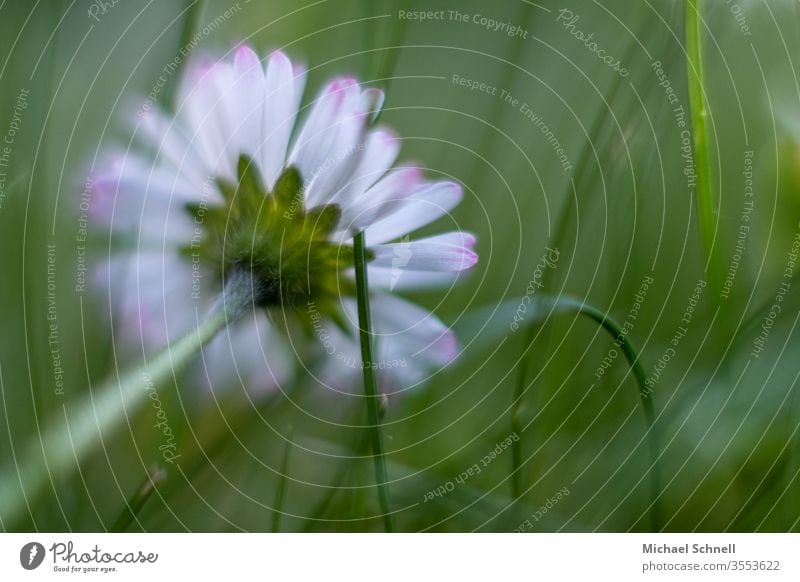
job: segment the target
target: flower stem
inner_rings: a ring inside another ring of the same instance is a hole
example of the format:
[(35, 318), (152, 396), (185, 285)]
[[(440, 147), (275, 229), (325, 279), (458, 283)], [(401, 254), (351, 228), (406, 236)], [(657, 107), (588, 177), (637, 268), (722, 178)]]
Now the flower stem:
[(361, 230), (354, 238), (354, 248), (359, 327), (365, 394), (374, 467), (380, 505), (383, 517), (385, 531), (390, 532), (395, 531), (390, 507), (387, 475), (380, 422), (380, 396), (378, 392), (372, 341), (372, 329), (369, 301), (365, 235)]
[[(695, 167), (697, 207), (701, 239), (706, 261), (705, 269), (713, 289), (718, 291), (721, 284), (721, 267), (715, 245), (717, 206), (711, 179), (710, 148), (708, 126), (708, 108), (704, 90), (704, 79), (703, 56), (699, 15), (702, 8), (702, 0), (684, 0), (684, 21), (687, 58), (687, 71), (693, 142), (694, 163)], [(718, 298), (718, 292), (713, 294)]]
[[(80, 400), (64, 405), (60, 417), (52, 420), (44, 431), (32, 440), (16, 468), (7, 468), (0, 484), (0, 518), (6, 523), (12, 523), (18, 518), (30, 499), (38, 495), (49, 482), (53, 488), (56, 481), (77, 467), (93, 448), (103, 442), (120, 423), (146, 401), (153, 387), (174, 379), (174, 374), (188, 364), (203, 346), (225, 327), (241, 317), (252, 303), (253, 283), (251, 274), (239, 273), (231, 276), (221, 296), (205, 321), (200, 322), (198, 327), (165, 348), (147, 362), (93, 389)], [(18, 478), (17, 483), (11, 483), (14, 475)]]

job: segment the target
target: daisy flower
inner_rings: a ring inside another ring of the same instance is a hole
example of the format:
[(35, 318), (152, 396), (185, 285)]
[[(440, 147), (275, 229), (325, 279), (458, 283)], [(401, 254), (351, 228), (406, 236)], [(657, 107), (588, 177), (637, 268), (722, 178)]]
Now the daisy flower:
[(381, 90), (363, 87), (350, 77), (333, 78), (310, 105), (304, 121), (296, 130), (306, 71), (278, 51), (263, 62), (245, 45), (229, 58), (216, 61), (198, 56), (188, 63), (173, 117), (154, 107), (138, 111), (135, 141), (144, 149), (109, 152), (96, 167), (92, 180), (94, 220), (110, 230), (115, 242), (99, 278), (108, 289), (118, 337), (144, 349), (163, 344), (192, 329), (233, 273), (244, 270), (254, 275), (253, 310), (203, 349), (203, 371), (212, 386), (236, 376), (249, 391), (263, 391), (284, 381), (293, 367), (294, 330), (302, 330), (325, 355), (320, 379), (336, 389), (352, 391), (349, 371), (361, 368), (358, 343), (352, 237), (362, 229), (365, 234), (377, 361), (383, 385), (400, 390), (423, 380), (430, 371), (448, 364), (459, 352), (452, 332), (433, 314), (397, 296), (396, 292), (451, 284), (477, 261), (474, 236), (458, 231), (412, 240), (407, 235), (447, 214), (462, 200), (462, 188), (453, 181), (427, 181), (416, 164), (396, 165), (401, 140), (390, 128), (374, 123), (384, 98)]

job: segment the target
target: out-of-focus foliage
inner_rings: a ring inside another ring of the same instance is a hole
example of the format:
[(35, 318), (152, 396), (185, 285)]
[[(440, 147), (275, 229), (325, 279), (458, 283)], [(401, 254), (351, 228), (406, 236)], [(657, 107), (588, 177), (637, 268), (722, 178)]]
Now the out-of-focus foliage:
[[(222, 0), (207, 5), (197, 50), (225, 51), (245, 40), (263, 53), (279, 47), (311, 68), (306, 103), (330, 76), (347, 72), (370, 84), (394, 59), (383, 121), (404, 136), (402, 158), (420, 160), (432, 175), (448, 176), (465, 184), (465, 201), (448, 220), (478, 234), (481, 263), (464, 283), (448, 292), (414, 296), (462, 332), (463, 357), (424, 386), (389, 402), (384, 429), (393, 503), (401, 530), (515, 530), (530, 518), (533, 531), (647, 530), (650, 463), (636, 387), (616, 345), (594, 323), (569, 314), (554, 315), (535, 328), (514, 330), (507, 310), (493, 313), (493, 305), (519, 302), (530, 292), (581, 296), (625, 323), (651, 378), (661, 440), (662, 527), (667, 530), (795, 531), (800, 527), (798, 358), (796, 282), (780, 293), (800, 221), (800, 84), (794, 64), (800, 51), (800, 14), (794, 1), (709, 2), (704, 15), (707, 96), (710, 104), (715, 188), (720, 196), (717, 242), (731, 287), (723, 299), (705, 280), (694, 202), (687, 183), (680, 112), (689, 112), (681, 2), (577, 1), (564, 5), (545, 0), (399, 2)], [(81, 289), (80, 256), (99, 261), (109, 252), (108, 239), (79, 220), (82, 183), (97, 152), (115, 143), (127, 146), (136, 112), (179, 47), (182, 3), (124, 1), (101, 11), (90, 1), (38, 3), (16, 0), (0, 7), (0, 136), (16, 127), (0, 183), (0, 390), (0, 479), (12, 478), (16, 456), (63, 404), (142, 356), (113, 346), (106, 298)], [(235, 380), (215, 398), (185, 380), (159, 392), (178, 439), (180, 458), (130, 527), (135, 530), (270, 530), (276, 491), (286, 478), (282, 530), (381, 530), (359, 399), (331, 395), (302, 374), (295, 384), (261, 402), (250, 403)], [(22, 523), (0, 523), (7, 530), (103, 530), (111, 526), (154, 462), (163, 462), (151, 407), (137, 412), (72, 475), (55, 479)], [(521, 416), (524, 496), (511, 501), (511, 452), (499, 446), (512, 432), (512, 397), (522, 361), (528, 371)], [(559, 253), (540, 290), (538, 266), (548, 247)], [(400, 11), (444, 10), (440, 20), (403, 20)], [(592, 42), (628, 69), (624, 77), (597, 57)], [(284, 478), (282, 460), (290, 433), (293, 442)]]

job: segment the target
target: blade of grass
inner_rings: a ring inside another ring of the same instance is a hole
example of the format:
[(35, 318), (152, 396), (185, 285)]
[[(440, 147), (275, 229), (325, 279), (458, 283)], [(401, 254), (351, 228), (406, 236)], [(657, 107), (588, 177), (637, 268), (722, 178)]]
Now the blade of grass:
[[(327, 490), (309, 514), (304, 527), (304, 532), (311, 532), (319, 523), (323, 521), (336, 496), (341, 491), (346, 480), (351, 480), (358, 459), (368, 454), (371, 444), (369, 435), (362, 432), (354, 432), (346, 447), (347, 451), (352, 452), (352, 456), (343, 460), (339, 465)], [(353, 419), (349, 421), (349, 425), (363, 424), (366, 411), (360, 406)]]
[[(189, 364), (200, 349), (229, 324), (239, 319), (253, 303), (253, 281), (251, 275), (242, 273), (230, 278), (220, 299), (205, 320), (199, 323), (197, 328), (166, 347), (144, 364), (126, 372), (94, 389), (78, 401), (63, 406), (61, 415), (51, 421), (39, 436), (30, 442), (19, 464), (3, 471), (4, 477), (0, 483), (0, 518), (12, 524), (26, 506), (25, 499), (34, 497), (48, 484), (74, 469), (96, 445), (100, 443), (146, 400), (153, 387), (174, 380), (175, 373)], [(17, 476), (18, 484), (12, 483), (12, 476)]]
[[(598, 172), (600, 168), (591, 165), (592, 154), (598, 147), (601, 132), (610, 115), (610, 108), (624, 84), (624, 78), (616, 74), (609, 88), (604, 94), (608, 109), (600, 108), (591, 125), (587, 140), (583, 143), (575, 167), (575, 179), (568, 182), (559, 207), (554, 234), (551, 240), (555, 248), (562, 248), (573, 207), (577, 202), (577, 193), (580, 187)], [(535, 326), (529, 326), (524, 341), (521, 346), (511, 414), (512, 433), (517, 433), (521, 437), (512, 444), (511, 468), (512, 474), (512, 498), (517, 499), (527, 487), (524, 481), (526, 473), (521, 470), (523, 439), (520, 432), (523, 422), (525, 395), (528, 390), (525, 380), (528, 372), (530, 358), (525, 357), (535, 338)], [(631, 42), (621, 62), (631, 62), (641, 48), (637, 42)], [(545, 269), (541, 281), (543, 289), (549, 290), (551, 283), (551, 277), (555, 275), (557, 269)]]
[(375, 17), (364, 21), (365, 35), (368, 39), (372, 50), (369, 60), (366, 65), (367, 73), (367, 79), (371, 82), (380, 82), (384, 90), (388, 89), (391, 82), (391, 74), (396, 66), (396, 62), (400, 52), (400, 48), (388, 48), (399, 46), (405, 34), (408, 19), (391, 17), (387, 18), (378, 18), (399, 10), (408, 9), (414, 0), (391, 1), (365, 0), (362, 2), (363, 8), (363, 13)]
[(606, 313), (595, 307), (586, 303), (566, 298), (569, 303), (575, 302), (575, 309), (583, 315), (592, 319), (603, 327), (614, 339), (622, 351), (631, 368), (632, 373), (639, 389), (640, 400), (647, 429), (647, 438), (651, 461), (650, 473), (651, 477), (651, 528), (656, 532), (661, 530), (660, 506), (661, 482), (659, 465), (660, 449), (660, 440), (655, 422), (656, 418), (652, 397), (652, 389), (648, 388), (646, 381), (647, 377), (641, 365), (638, 353), (624, 332), (622, 327)]
[(272, 531), (276, 533), (280, 531), (280, 523), (288, 482), (288, 470), (291, 453), (293, 434), (294, 430), (290, 427), (287, 435), (280, 471), (280, 476), (273, 506), (273, 512)]
[(140, 511), (159, 485), (165, 481), (167, 476), (166, 471), (161, 467), (157, 465), (149, 469), (147, 475), (138, 489), (127, 503), (125, 507), (120, 514), (111, 527), (109, 531), (115, 533), (125, 532), (138, 515)]
[[(579, 299), (564, 295), (556, 297), (544, 295), (540, 295), (528, 313), (530, 317), (525, 324), (529, 326), (536, 326), (545, 322), (550, 316), (567, 313), (577, 313), (593, 320), (612, 336), (626, 358), (637, 386), (647, 431), (646, 436), (650, 458), (650, 477), (651, 497), (650, 514), (652, 531), (660, 531), (661, 520), (660, 509), (661, 481), (659, 462), (661, 441), (656, 422), (652, 391), (646, 384), (647, 377), (641, 364), (638, 352), (619, 324), (605, 312)], [(470, 317), (464, 318), (455, 330), (457, 334), (472, 338), (478, 328), (493, 340), (499, 336), (494, 329), (487, 329), (485, 322), (488, 315), (493, 315), (494, 320), (503, 326), (503, 331), (508, 332), (508, 322), (512, 320), (518, 308), (518, 302), (506, 302), (498, 306), (491, 306), (483, 310), (478, 310)]]
[(369, 299), (365, 236), (363, 230), (354, 236), (354, 248), (359, 328), (365, 396), (373, 461), (379, 500), (385, 531), (390, 532), (394, 531), (393, 517), (391, 513), (382, 432), (380, 426), (380, 396), (378, 390), (372, 340), (372, 329)]
[(188, 47), (192, 46), (192, 40), (202, 20), (207, 0), (186, 0), (186, 5), (182, 13), (184, 17), (177, 51), (175, 56), (181, 58), (180, 65), (172, 77), (168, 79), (163, 89), (163, 106), (167, 108), (174, 108), (175, 104), (174, 101), (176, 89), (180, 84), (184, 67), (182, 66), (188, 57), (182, 54)]
[[(489, 118), (494, 122), (484, 128), (476, 151), (480, 157), (488, 159), (491, 154), (502, 151), (497, 142), (501, 135), (497, 128), (506, 125), (505, 120), (510, 116), (515, 116), (520, 113), (503, 100), (498, 98), (494, 103)], [(503, 90), (511, 92), (513, 87), (525, 46), (526, 37), (519, 35), (512, 40), (501, 77), (496, 86)], [(488, 179), (489, 173), (483, 171), (487, 168), (477, 160), (472, 166), (472, 171), (466, 182), (470, 187), (474, 187), (476, 192)], [(519, 22), (523, 23), (524, 29), (531, 32), (533, 23), (534, 3), (521, 4)], [(479, 183), (482, 174), (485, 178)]]
[(712, 184), (708, 122), (709, 114), (704, 85), (704, 72), (700, 22), (700, 13), (703, 5), (702, 0), (684, 0), (684, 18), (688, 87), (692, 129), (694, 164), (696, 180), (695, 189), (699, 226), (705, 261), (705, 269), (711, 286), (714, 291), (715, 302), (719, 302), (719, 292), (722, 282), (722, 270), (718, 253), (715, 247), (717, 214), (717, 201)]

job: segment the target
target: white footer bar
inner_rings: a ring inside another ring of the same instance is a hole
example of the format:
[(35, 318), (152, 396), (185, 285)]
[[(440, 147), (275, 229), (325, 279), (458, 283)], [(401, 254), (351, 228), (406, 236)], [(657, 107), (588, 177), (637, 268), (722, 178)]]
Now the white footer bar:
[(257, 574), (260, 580), (315, 580), (357, 582), (381, 582), (429, 580), (439, 577), (448, 580), (652, 580), (800, 580), (800, 537), (795, 534), (401, 534), (390, 535), (350, 534), (4, 534), (0, 536), (0, 580), (163, 580), (171, 576), (202, 575), (204, 581), (216, 576), (234, 576), (228, 580), (251, 579)]

